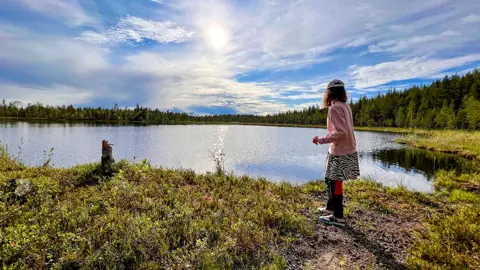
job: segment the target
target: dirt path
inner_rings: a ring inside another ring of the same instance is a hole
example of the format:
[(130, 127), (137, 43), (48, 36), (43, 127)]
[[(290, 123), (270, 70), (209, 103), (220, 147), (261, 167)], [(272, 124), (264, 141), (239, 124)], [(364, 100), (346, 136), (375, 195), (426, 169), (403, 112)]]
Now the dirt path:
[[(316, 233), (312, 238), (300, 240), (298, 245), (287, 253), (288, 269), (406, 269), (406, 255), (414, 240), (415, 235), (414, 231), (423, 230), (420, 215), (407, 211), (397, 212), (365, 210), (364, 208), (354, 207), (347, 217), (347, 225), (343, 228), (328, 226), (318, 221), (319, 213), (307, 213), (306, 215), (316, 220)], [(321, 195), (316, 199), (323, 201), (325, 195)]]

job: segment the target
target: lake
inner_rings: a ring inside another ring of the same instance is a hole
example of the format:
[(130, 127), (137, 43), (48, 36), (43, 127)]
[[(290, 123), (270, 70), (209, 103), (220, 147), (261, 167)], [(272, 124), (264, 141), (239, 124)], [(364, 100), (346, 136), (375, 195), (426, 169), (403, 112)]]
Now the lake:
[[(123, 158), (133, 161), (139, 161), (145, 157), (154, 165), (177, 168), (188, 168), (200, 172), (215, 171), (215, 158), (223, 156), (225, 169), (239, 175), (261, 176), (276, 182), (286, 181), (295, 184), (301, 184), (312, 180), (323, 179), (324, 167), (328, 145), (316, 146), (311, 141), (315, 135), (326, 135), (326, 129), (228, 125), (178, 125), (160, 126), (128, 125), (80, 123), (46, 123), (12, 122), (0, 122), (0, 142), (8, 144), (12, 154), (17, 155), (19, 145), (23, 137), (21, 161), (29, 165), (42, 165), (47, 152), (53, 147), (53, 165), (57, 167), (67, 167), (72, 165), (99, 161), (101, 154), (101, 141), (105, 139), (112, 143), (116, 160)], [(432, 177), (437, 169), (469, 170), (473, 166), (469, 161), (451, 155), (437, 154), (424, 150), (410, 149), (394, 142), (399, 134), (357, 131), (356, 136), (360, 162), (361, 176), (389, 186), (405, 185), (412, 190), (430, 192), (432, 188)]]

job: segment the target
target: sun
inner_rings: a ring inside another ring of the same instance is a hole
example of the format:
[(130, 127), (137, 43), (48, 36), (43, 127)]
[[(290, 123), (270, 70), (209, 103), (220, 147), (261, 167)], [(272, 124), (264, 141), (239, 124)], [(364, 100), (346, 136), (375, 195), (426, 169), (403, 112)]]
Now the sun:
[(219, 49), (223, 47), (224, 47), (227, 42), (227, 37), (225, 31), (220, 27), (216, 25), (213, 25), (208, 27), (207, 32), (208, 38), (213, 47)]

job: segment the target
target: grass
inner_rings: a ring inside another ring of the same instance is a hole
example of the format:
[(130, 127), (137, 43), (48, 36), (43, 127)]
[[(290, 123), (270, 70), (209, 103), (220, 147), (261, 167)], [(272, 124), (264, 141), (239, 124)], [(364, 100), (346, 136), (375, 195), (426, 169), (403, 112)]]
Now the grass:
[(456, 189), (471, 190), (480, 190), (480, 173), (464, 174), (460, 176), (456, 176), (453, 172), (439, 171), (437, 174), (434, 184), (437, 190), (446, 190), (451, 191)]
[(427, 229), (420, 237), (418, 242), (413, 248), (412, 255), (410, 258), (410, 265), (416, 269), (480, 269), (480, 261), (479, 257), (480, 251), (480, 211), (478, 207), (471, 207), (475, 205), (470, 205), (470, 207), (462, 207), (448, 215), (437, 214), (427, 224)]
[[(253, 268), (275, 269), (283, 268), (285, 261), (281, 251), (299, 236), (313, 235), (312, 222), (300, 213), (311, 206), (311, 199), (301, 188), (285, 184), (273, 184), (265, 180), (214, 174), (197, 175), (193, 171), (153, 168), (144, 162), (137, 164), (122, 162), (116, 165), (114, 178), (107, 178), (99, 174), (98, 164), (88, 164), (65, 169), (57, 169), (45, 167), (17, 167), (15, 161), (1, 157), (0, 165), (0, 265), (11, 268), (27, 269), (36, 268), (120, 268), (177, 269), (181, 268), (220, 269)], [(29, 179), (38, 187), (38, 191), (23, 203), (10, 199), (7, 190), (7, 182), (13, 178)]]
[(480, 202), (480, 174), (474, 173), (457, 176), (452, 172), (439, 171), (435, 179), (434, 183), (436, 190), (431, 197), (440, 207), (431, 217), (425, 220), (426, 229), (418, 234), (418, 240), (412, 247), (411, 254), (409, 260), (410, 266), (415, 269), (480, 269), (480, 209), (478, 206)]
[(8, 147), (8, 145), (0, 142), (0, 158), (4, 158), (4, 159), (8, 158), (9, 154)]
[[(478, 206), (480, 202), (480, 173), (469, 173), (458, 176), (453, 172), (437, 171), (434, 181), (435, 192), (430, 197), (440, 207), (429, 217), (424, 220), (426, 229), (418, 234), (418, 240), (412, 247), (409, 259), (409, 265), (414, 269), (480, 269), (480, 210)], [(452, 153), (475, 160), (480, 162), (480, 132), (456, 131), (423, 131), (410, 134), (399, 140), (411, 146), (442, 152)]]
[(480, 160), (480, 131), (441, 130), (443, 131), (420, 131), (412, 133), (398, 140), (398, 142), (407, 144), (411, 146), (437, 151), (456, 154), (467, 158)]

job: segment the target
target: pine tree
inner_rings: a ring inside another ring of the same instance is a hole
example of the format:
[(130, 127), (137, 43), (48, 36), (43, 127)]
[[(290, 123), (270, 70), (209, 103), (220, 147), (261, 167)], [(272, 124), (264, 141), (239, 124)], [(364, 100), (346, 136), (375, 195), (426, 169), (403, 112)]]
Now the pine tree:
[(468, 122), (470, 130), (471, 129), (475, 129), (477, 128), (479, 123), (480, 123), (480, 101), (475, 100), (473, 97), (469, 97), (467, 101), (466, 102), (465, 108), (466, 114), (466, 118)]
[(448, 114), (446, 126), (449, 129), (454, 129), (455, 127), (456, 117), (454, 108), (454, 104), (453, 99), (450, 103), (450, 104), (447, 111), (447, 116)]
[(422, 123), (421, 123), (424, 128), (429, 129), (433, 127), (434, 126), (435, 110), (433, 109), (425, 113), (425, 114), (422, 120)]
[(395, 123), (397, 127), (404, 127), (405, 123), (405, 116), (404, 107), (400, 107), (397, 111), (396, 115), (395, 116)]
[(442, 108), (436, 116), (435, 121), (438, 127), (443, 128), (445, 128), (447, 124), (449, 116), (448, 114), (449, 108), (447, 102), (448, 101), (444, 101)]
[(2, 107), (3, 111), (2, 109), (3, 115), (1, 116), (6, 117), (7, 115), (7, 106), (5, 98), (3, 98), (2, 103)]
[(408, 106), (407, 117), (406, 117), (408, 122), (408, 126), (410, 127), (414, 127), (414, 123), (416, 111), (416, 105), (414, 101), (415, 100), (411, 100)]
[(480, 81), (475, 81), (472, 85), (470, 91), (470, 95), (475, 98), (475, 99), (480, 100)]

